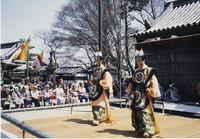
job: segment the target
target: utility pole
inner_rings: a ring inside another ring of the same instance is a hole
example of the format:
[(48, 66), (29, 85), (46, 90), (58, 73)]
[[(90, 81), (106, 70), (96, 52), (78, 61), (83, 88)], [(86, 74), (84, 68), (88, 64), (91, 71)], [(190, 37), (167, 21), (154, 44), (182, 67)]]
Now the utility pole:
[(101, 51), (102, 43), (102, 0), (99, 0), (99, 51)]
[(29, 49), (28, 47), (28, 52), (27, 56), (26, 67), (27, 71), (26, 75), (26, 79), (30, 78), (29, 77)]
[(27, 53), (26, 66), (26, 71), (27, 69), (26, 74), (26, 79), (28, 83), (29, 77), (29, 60), (30, 52), (29, 54), (30, 44), (30, 35), (28, 39), (29, 40), (27, 40), (25, 45), (28, 45), (27, 48), (28, 46), (27, 50), (28, 48)]
[(130, 72), (129, 70), (129, 75), (132, 74), (133, 74), (134, 71), (130, 61), (129, 54), (129, 45), (128, 38), (129, 40), (128, 31), (128, 23), (129, 25), (128, 20), (128, 0), (124, 0), (124, 5), (123, 3), (124, 9), (124, 13), (125, 27), (125, 46), (126, 54), (126, 58), (128, 65), (131, 70), (131, 73)]
[[(118, 68), (118, 74), (119, 80), (118, 78), (119, 86), (119, 98), (122, 99), (122, 79), (121, 81), (122, 75), (121, 66), (122, 62), (121, 53), (121, 38), (122, 40), (121, 31), (121, 18), (119, 18), (118, 35), (119, 38), (118, 43), (119, 50), (118, 51), (118, 57), (119, 61), (118, 65), (119, 63)], [(122, 104), (120, 101), (120, 108), (122, 108)]]

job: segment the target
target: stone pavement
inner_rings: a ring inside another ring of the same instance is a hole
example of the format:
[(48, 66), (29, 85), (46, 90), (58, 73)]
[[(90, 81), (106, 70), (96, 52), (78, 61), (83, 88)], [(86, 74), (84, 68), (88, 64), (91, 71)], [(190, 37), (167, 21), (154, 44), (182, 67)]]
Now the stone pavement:
[[(134, 137), (133, 132), (134, 130), (131, 125), (130, 110), (126, 108), (121, 109), (117, 108), (112, 109), (113, 116), (115, 119), (116, 123), (112, 125), (107, 125), (93, 126), (91, 123), (92, 118), (91, 107), (89, 106), (82, 106), (78, 107), (75, 107), (72, 116), (70, 113), (70, 108), (65, 108), (49, 110), (23, 112), (13, 113), (9, 114), (20, 120), (24, 120), (28, 124), (56, 138), (125, 138)], [(192, 118), (175, 115), (156, 113), (157, 118), (161, 129), (161, 137), (168, 138), (200, 138), (200, 118)], [(22, 137), (22, 130), (8, 123), (1, 119), (2, 124), (1, 125), (2, 129), (6, 130), (13, 133), (19, 137)], [(31, 134), (26, 133), (26, 137), (33, 137)]]

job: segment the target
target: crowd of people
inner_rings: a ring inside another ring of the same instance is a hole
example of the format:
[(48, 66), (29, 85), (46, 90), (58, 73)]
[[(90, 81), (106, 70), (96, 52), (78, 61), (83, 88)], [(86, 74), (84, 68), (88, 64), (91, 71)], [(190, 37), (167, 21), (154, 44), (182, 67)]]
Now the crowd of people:
[(30, 83), (26, 84), (27, 83), (22, 82), (15, 84), (11, 82), (10, 84), (5, 85), (1, 85), (1, 109), (20, 108), (38, 107), (42, 106), (55, 105), (71, 103), (77, 103), (85, 101), (85, 102), (89, 101), (88, 93), (89, 91), (89, 86), (90, 86), (88, 81), (83, 82), (79, 82), (75, 81), (70, 84), (68, 84), (64, 83), (62, 79), (59, 79), (56, 85), (51, 82), (43, 82), (39, 81), (34, 83)]
[[(55, 105), (71, 103), (77, 103), (88, 102), (89, 98), (88, 93), (90, 92), (91, 88), (91, 84), (89, 80), (84, 81), (81, 82), (75, 81), (69, 84), (63, 82), (63, 79), (58, 79), (57, 84), (53, 84), (51, 81), (47, 82), (35, 81), (32, 83), (25, 83), (23, 79), (20, 83), (15, 83), (11, 82), (10, 84), (2, 84), (1, 87), (1, 109), (20, 108), (38, 107), (42, 106)], [(119, 89), (120, 87), (119, 82), (115, 81), (113, 81), (113, 97), (118, 98), (120, 97)], [(122, 97), (127, 94), (125, 93), (126, 84), (122, 82), (121, 86), (122, 90), (121, 97)]]
[[(10, 107), (15, 108), (19, 108), (38, 107), (42, 106), (55, 105), (71, 103), (77, 103), (88, 102), (89, 100), (88, 94), (91, 88), (91, 85), (89, 81), (81, 82), (79, 82), (75, 81), (70, 84), (68, 84), (64, 83), (62, 79), (59, 79), (57, 84), (55, 86), (53, 83), (49, 82), (43, 82), (39, 81), (39, 82), (24, 84), (26, 83), (22, 82), (15, 84), (11, 83), (6, 85), (2, 85), (1, 88), (1, 105), (2, 109), (10, 109)], [(180, 101), (180, 96), (178, 95), (174, 96), (174, 92), (178, 92), (176, 88), (172, 86), (172, 88), (170, 85), (169, 89), (164, 91), (161, 87), (160, 89), (161, 95), (161, 100), (164, 100), (174, 102)], [(113, 97), (118, 98), (127, 96), (126, 90), (127, 86), (127, 82), (122, 82), (121, 85), (121, 95), (120, 92), (120, 84), (115, 79), (113, 82)]]

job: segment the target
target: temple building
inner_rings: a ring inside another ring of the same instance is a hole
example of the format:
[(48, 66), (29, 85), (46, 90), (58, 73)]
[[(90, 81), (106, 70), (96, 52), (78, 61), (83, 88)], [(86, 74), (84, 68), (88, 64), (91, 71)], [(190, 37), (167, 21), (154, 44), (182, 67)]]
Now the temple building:
[(156, 20), (154, 25), (150, 29), (133, 35), (137, 41), (136, 49), (143, 49), (146, 56), (147, 57), (146, 62), (148, 65), (153, 67), (157, 69), (157, 75), (161, 86), (165, 87), (170, 83), (175, 83), (179, 86), (178, 89), (183, 101), (191, 101), (195, 100), (199, 101), (200, 95), (200, 0), (178, 0), (166, 4), (166, 9), (160, 17)]

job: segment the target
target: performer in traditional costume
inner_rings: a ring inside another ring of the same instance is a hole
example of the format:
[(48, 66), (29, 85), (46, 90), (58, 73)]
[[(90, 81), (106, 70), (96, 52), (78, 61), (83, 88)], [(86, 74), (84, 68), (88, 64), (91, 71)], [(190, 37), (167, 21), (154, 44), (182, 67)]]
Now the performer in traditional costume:
[(106, 123), (113, 123), (112, 115), (111, 115), (109, 103), (109, 94), (112, 93), (112, 77), (108, 69), (107, 70), (103, 64), (103, 59), (102, 54), (101, 52), (97, 52), (96, 55), (96, 66), (94, 71), (93, 69), (93, 73), (91, 79), (92, 84), (92, 88), (89, 94), (89, 97), (91, 101), (93, 116), (93, 123), (94, 125), (98, 125), (103, 122)]
[(129, 84), (126, 92), (132, 96), (131, 110), (132, 112), (131, 119), (132, 117), (132, 125), (135, 129), (135, 133), (138, 135), (141, 135), (146, 138), (151, 137), (160, 133), (160, 131), (157, 123), (155, 117), (153, 109), (152, 103), (154, 99), (160, 96), (159, 86), (158, 85), (158, 81), (155, 75), (155, 71), (153, 68), (149, 67), (145, 64), (145, 58), (143, 50), (141, 49), (140, 51), (136, 51), (136, 56), (135, 58), (137, 66), (132, 79)]

